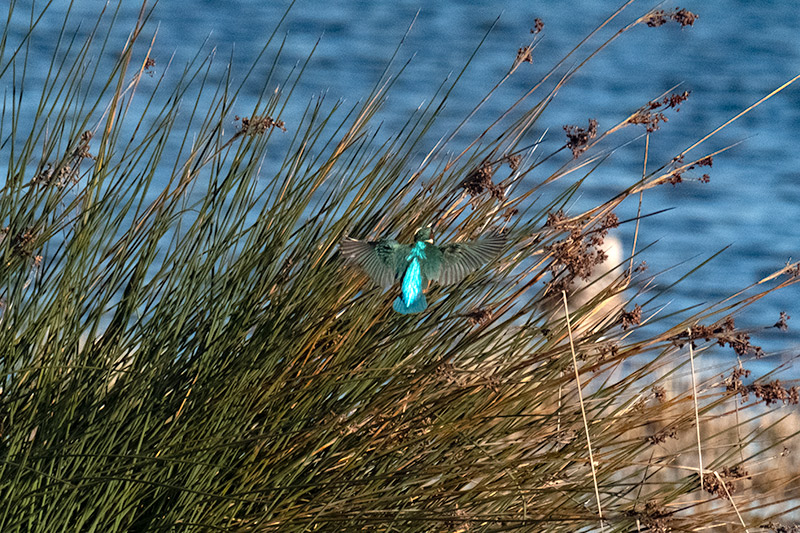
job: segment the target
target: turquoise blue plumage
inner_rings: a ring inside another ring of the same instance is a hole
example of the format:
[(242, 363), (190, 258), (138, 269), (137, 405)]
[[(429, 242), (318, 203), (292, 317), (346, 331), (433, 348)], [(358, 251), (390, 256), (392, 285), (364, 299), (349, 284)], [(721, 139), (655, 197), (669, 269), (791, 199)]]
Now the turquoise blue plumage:
[(448, 244), (440, 247), (433, 245), (430, 228), (422, 228), (416, 232), (413, 245), (403, 245), (392, 239), (381, 239), (377, 241), (361, 241), (345, 237), (341, 243), (340, 249), (344, 257), (361, 267), (377, 285), (387, 288), (391, 286), (397, 281), (401, 282), (401, 293), (394, 302), (393, 309), (402, 314), (420, 313), (428, 307), (424, 292), (431, 280), (444, 285), (455, 283), (471, 272), (480, 268), (501, 252), (506, 240), (501, 235), (493, 235), (476, 241)]
[(424, 279), (422, 272), (421, 262), (426, 259), (425, 248), (427, 243), (421, 242), (416, 242), (410, 253), (405, 259), (407, 266), (402, 276), (401, 291), (401, 296), (397, 297), (393, 304), (394, 310), (402, 314), (408, 314), (422, 312), (427, 308), (427, 303), (422, 289), (427, 285), (427, 280)]

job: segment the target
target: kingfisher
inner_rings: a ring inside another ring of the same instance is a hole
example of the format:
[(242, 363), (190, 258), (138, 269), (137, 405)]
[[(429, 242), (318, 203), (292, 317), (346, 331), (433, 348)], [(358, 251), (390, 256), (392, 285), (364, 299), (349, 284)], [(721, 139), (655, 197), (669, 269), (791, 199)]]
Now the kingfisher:
[(384, 238), (374, 241), (363, 241), (345, 237), (340, 244), (340, 250), (344, 257), (361, 267), (375, 283), (385, 288), (392, 286), (396, 281), (401, 280), (401, 294), (393, 303), (394, 311), (403, 314), (420, 313), (428, 307), (424, 293), (429, 281), (435, 281), (443, 285), (455, 283), (486, 264), (501, 252), (505, 243), (504, 236), (494, 234), (478, 240), (434, 246), (430, 226), (416, 230), (413, 245), (403, 245), (392, 239)]

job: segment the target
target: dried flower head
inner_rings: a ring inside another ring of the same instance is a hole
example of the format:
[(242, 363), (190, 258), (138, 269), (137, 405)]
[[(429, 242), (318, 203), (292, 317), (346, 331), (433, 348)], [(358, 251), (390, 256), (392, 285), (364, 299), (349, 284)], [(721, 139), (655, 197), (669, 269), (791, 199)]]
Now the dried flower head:
[(654, 385), (651, 389), (654, 397), (658, 403), (663, 403), (666, 399), (666, 392), (663, 386)]
[(664, 10), (655, 10), (648, 14), (645, 19), (646, 25), (649, 27), (659, 27), (664, 24), (668, 21), (667, 17)]
[(788, 525), (779, 524), (771, 521), (769, 523), (759, 526), (763, 530), (768, 530), (774, 533), (800, 533), (800, 524)]
[(619, 225), (619, 220), (618, 216), (614, 213), (610, 213), (604, 217), (601, 221), (600, 226), (601, 224), (601, 229), (606, 230), (617, 228)]
[(93, 132), (89, 130), (82, 132), (78, 144), (74, 150), (72, 154), (72, 159), (96, 159), (89, 151), (90, 142), (93, 137)]
[(647, 132), (653, 132), (660, 128), (658, 124), (669, 121), (663, 111), (667, 109), (674, 108), (676, 112), (680, 110), (679, 105), (689, 98), (690, 92), (685, 90), (683, 93), (677, 93), (666, 96), (659, 100), (654, 100), (642, 107), (626, 121), (630, 124), (640, 124), (645, 125)]
[(545, 226), (546, 227), (558, 230), (571, 229), (578, 226), (566, 216), (562, 208), (554, 212), (549, 212)]
[(800, 401), (800, 393), (795, 385), (789, 388), (785, 387), (781, 384), (780, 380), (777, 379), (766, 384), (754, 383), (748, 386), (746, 392), (742, 394), (746, 401), (747, 397), (747, 392), (753, 392), (758, 400), (763, 400), (767, 406), (780, 402), (784, 404), (797, 405)]
[(285, 123), (281, 120), (275, 120), (269, 116), (259, 116), (255, 115), (251, 117), (239, 117), (238, 115), (234, 117), (236, 121), (240, 121), (241, 125), (241, 129), (237, 132), (237, 136), (243, 135), (250, 136), (261, 135), (271, 128), (277, 128), (286, 131)]
[(666, 533), (672, 530), (671, 525), (673, 512), (666, 509), (654, 501), (647, 501), (643, 510), (637, 511), (636, 509), (626, 512), (627, 515), (636, 518), (646, 531), (653, 533)]
[(675, 429), (667, 428), (664, 429), (644, 438), (644, 440), (648, 442), (653, 445), (659, 444), (665, 442), (668, 438), (673, 439), (679, 439), (678, 435)]
[(596, 137), (597, 133), (598, 123), (596, 119), (589, 119), (588, 127), (584, 129), (574, 125), (565, 125), (563, 128), (567, 136), (567, 141), (566, 145), (573, 153), (573, 158), (576, 158), (588, 148), (588, 144), (590, 140)]
[(733, 467), (724, 467), (719, 473), (711, 472), (703, 474), (703, 484), (706, 491), (719, 497), (726, 499), (736, 491), (735, 481), (742, 479), (749, 479), (749, 475), (746, 469), (741, 465), (737, 465)]
[(477, 325), (483, 326), (487, 324), (491, 321), (493, 317), (492, 310), (489, 308), (482, 308), (480, 309), (472, 310), (465, 315), (468, 319), (469, 323), (474, 326)]
[(613, 359), (617, 357), (619, 353), (619, 347), (616, 343), (609, 342), (598, 345), (599, 355), (598, 360), (601, 362), (611, 359)]
[(29, 227), (14, 236), (11, 245), (13, 254), (20, 257), (31, 257), (33, 254), (34, 243), (37, 237), (37, 233), (35, 228)]
[(616, 216), (612, 214), (605, 217), (597, 227), (587, 231), (583, 224), (578, 220), (570, 219), (560, 210), (554, 213), (549, 213), (545, 226), (563, 232), (569, 232), (568, 236), (544, 248), (552, 255), (553, 261), (547, 269), (553, 277), (548, 283), (548, 293), (559, 293), (563, 290), (568, 290), (576, 278), (587, 280), (590, 279), (596, 266), (606, 261), (607, 256), (602, 246), (609, 229), (619, 223)]
[(36, 174), (31, 180), (31, 184), (42, 184), (46, 186), (50, 185), (53, 180), (54, 172), (52, 163), (47, 163), (45, 167)]
[[(713, 166), (713, 156), (710, 155), (698, 160), (694, 163), (685, 167), (682, 166), (672, 171), (665, 180), (664, 183), (670, 183), (674, 185), (683, 181), (683, 174), (698, 167)], [(708, 174), (704, 174), (697, 180), (703, 183), (707, 183), (711, 180)], [(673, 159), (673, 164), (677, 164), (680, 165), (683, 161), (683, 156), (679, 156)]]
[(533, 63), (532, 54), (533, 49), (530, 45), (519, 48), (518, 50), (511, 69), (516, 69), (520, 64), (524, 62)]
[(742, 383), (742, 378), (747, 378), (751, 373), (750, 371), (738, 365), (727, 378), (725, 378), (724, 382), (726, 386), (726, 391), (742, 395), (746, 400), (748, 392), (747, 387)]
[(468, 381), (465, 373), (459, 370), (451, 363), (443, 363), (436, 367), (434, 374), (434, 378), (437, 382), (448, 385), (454, 385), (457, 387), (463, 387), (467, 385)]
[(649, 133), (653, 132), (659, 129), (659, 123), (668, 121), (667, 117), (662, 112), (654, 113), (644, 110), (638, 112), (626, 121), (631, 124), (641, 124), (646, 126), (646, 131)]
[(510, 219), (519, 214), (519, 210), (517, 208), (513, 207), (508, 207), (504, 212), (502, 216), (502, 218), (506, 221), (510, 221)]
[(789, 329), (787, 321), (791, 318), (785, 311), (781, 311), (779, 320), (772, 327), (778, 328), (782, 331), (786, 331)]
[(688, 99), (690, 95), (690, 91), (685, 91), (682, 93), (674, 93), (666, 97), (662, 101), (662, 105), (664, 105), (668, 108), (674, 108), (676, 112), (680, 111), (679, 105)]
[(706, 326), (698, 324), (691, 327), (689, 332), (683, 332), (675, 336), (670, 339), (681, 348), (686, 340), (693, 342), (698, 339), (703, 339), (707, 341), (714, 340), (721, 346), (727, 345), (733, 349), (738, 356), (753, 355), (758, 358), (765, 354), (761, 348), (750, 343), (750, 335), (742, 331), (736, 330), (734, 320), (732, 316), (727, 316), (720, 321), (710, 326)]
[(685, 170), (674, 170), (669, 176), (666, 181), (674, 186), (683, 182), (682, 175)]
[(676, 9), (674, 13), (671, 16), (672, 20), (678, 23), (683, 27), (688, 26), (692, 26), (699, 16), (696, 14), (685, 9)]
[(800, 277), (800, 262), (793, 264), (789, 261), (787, 261), (784, 273), (791, 279), (795, 278)]
[(535, 34), (537, 34), (541, 32), (543, 28), (544, 24), (544, 23), (541, 18), (535, 18), (534, 21), (534, 26), (535, 27), (531, 28), (530, 33)]
[(622, 329), (625, 330), (632, 326), (641, 324), (642, 314), (642, 309), (640, 305), (636, 304), (632, 311), (622, 311), (621, 317)]
[(494, 166), (488, 161), (484, 161), (479, 167), (470, 172), (460, 185), (464, 189), (473, 197), (479, 196), (486, 190), (490, 190), (491, 196), (499, 200), (505, 199), (505, 191), (503, 187), (495, 184), (492, 180), (495, 170)]
[(670, 21), (673, 21), (679, 24), (683, 27), (692, 26), (699, 16), (685, 9), (680, 9), (676, 8), (671, 12), (666, 12), (663, 10), (655, 10), (650, 13), (644, 18), (644, 22), (650, 27), (658, 27)]

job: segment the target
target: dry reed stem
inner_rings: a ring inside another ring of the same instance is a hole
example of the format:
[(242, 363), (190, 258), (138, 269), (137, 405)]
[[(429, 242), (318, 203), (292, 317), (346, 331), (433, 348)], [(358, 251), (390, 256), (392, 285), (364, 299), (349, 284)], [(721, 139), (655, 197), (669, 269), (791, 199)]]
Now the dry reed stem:
[[(643, 195), (644, 189), (639, 191), (639, 196), (636, 220), (629, 268), (627, 278), (629, 284), (633, 275), (634, 267), (634, 257), (635, 257), (641, 218), (641, 213), (643, 201)], [(646, 179), (647, 171), (647, 163), (648, 159), (650, 134), (648, 133), (645, 137), (644, 159), (643, 163), (642, 182)]]
[[(563, 379), (563, 371), (561, 371), (559, 375), (560, 380), (559, 384), (558, 393), (558, 406), (557, 428), (556, 430), (559, 434), (561, 430), (561, 411), (562, 405), (563, 387), (561, 383), (561, 379)], [(570, 341), (572, 340), (570, 336)]]
[(737, 507), (734, 502), (731, 494), (728, 490), (725, 482), (716, 470), (713, 473), (726, 493), (727, 497), (731, 504), (740, 522), (746, 533), (750, 533)]
[(605, 531), (600, 497), (590, 436), (583, 398), (577, 360), (574, 345), (570, 321), (567, 297), (566, 292), (562, 290), (562, 296), (565, 312), (566, 322), (576, 381), (583, 422), (587, 440), (589, 458), (597, 504), (601, 531)]
[(180, 415), (197, 380), (200, 374), (196, 374), (179, 407), (174, 417), (173, 421), (176, 421)]
[[(704, 488), (703, 477), (704, 473), (702, 457), (702, 451), (700, 429), (699, 411), (697, 397), (697, 393), (696, 374), (695, 370), (693, 349), (691, 340), (688, 344), (689, 349), (691, 369), (692, 387), (692, 391), (694, 407), (698, 454), (698, 460), (700, 483), (701, 492)], [(689, 334), (691, 335), (691, 329), (688, 329)]]
[[(733, 399), (734, 405), (735, 425), (740, 456), (741, 461), (743, 464), (745, 460), (744, 453), (744, 447), (742, 443), (743, 441), (741, 433), (740, 420), (739, 397), (735, 396)], [(737, 360), (740, 368), (742, 368), (741, 358), (737, 354)]]
[(780, 92), (792, 84), (800, 78), (800, 74), (799, 74), (769, 93), (750, 106), (745, 109), (693, 144), (688, 148), (681, 153), (683, 154), (687, 153), (732, 123), (751, 111), (753, 109)]

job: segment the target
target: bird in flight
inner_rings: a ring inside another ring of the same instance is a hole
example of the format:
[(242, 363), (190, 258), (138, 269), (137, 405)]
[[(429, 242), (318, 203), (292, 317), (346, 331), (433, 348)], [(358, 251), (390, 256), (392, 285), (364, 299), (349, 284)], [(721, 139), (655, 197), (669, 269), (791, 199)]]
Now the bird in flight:
[(505, 237), (495, 234), (474, 241), (454, 243), (437, 246), (433, 244), (430, 227), (424, 227), (416, 232), (413, 245), (403, 245), (392, 239), (383, 238), (376, 241), (363, 241), (345, 237), (340, 244), (340, 249), (343, 256), (363, 269), (376, 284), (386, 288), (401, 280), (401, 295), (394, 301), (393, 309), (402, 315), (423, 312), (427, 307), (424, 291), (430, 281), (435, 281), (443, 285), (455, 283), (486, 264), (501, 252), (505, 243)]

